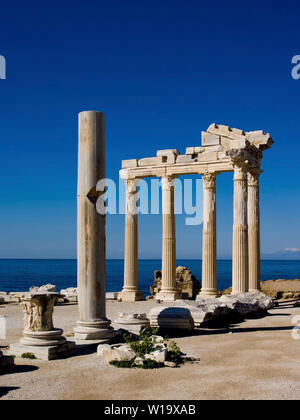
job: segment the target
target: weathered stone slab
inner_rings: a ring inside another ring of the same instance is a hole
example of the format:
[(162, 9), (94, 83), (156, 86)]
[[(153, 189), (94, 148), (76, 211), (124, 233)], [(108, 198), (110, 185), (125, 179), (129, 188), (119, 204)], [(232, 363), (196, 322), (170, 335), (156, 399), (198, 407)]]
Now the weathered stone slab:
[(218, 152), (211, 152), (207, 150), (199, 155), (198, 160), (200, 162), (207, 162), (214, 161), (218, 160)]
[(171, 156), (175, 156), (173, 155), (177, 156), (180, 155), (179, 151), (176, 149), (166, 149), (164, 150), (157, 150), (157, 157), (162, 156), (166, 156), (164, 157)]
[(269, 133), (265, 134), (262, 130), (258, 130), (258, 131), (247, 132), (246, 135), (247, 138), (250, 142), (252, 144), (262, 151), (267, 149), (271, 147), (274, 142), (273, 141)]
[(200, 153), (204, 150), (202, 146), (196, 146), (194, 147), (187, 147), (186, 150), (186, 155), (191, 155), (195, 154)]
[(138, 166), (142, 167), (145, 166), (155, 166), (163, 164), (161, 163), (166, 163), (167, 159), (165, 156), (158, 156), (160, 157), (155, 157), (139, 159), (138, 162)]
[(189, 310), (194, 321), (195, 326), (200, 326), (210, 321), (224, 317), (225, 317), (233, 313), (244, 317), (251, 314), (267, 311), (267, 310), (272, 308), (274, 304), (271, 298), (260, 292), (249, 292), (237, 295), (224, 295), (219, 298), (202, 299), (198, 297), (196, 301), (177, 300), (172, 304), (176, 307), (181, 307)]
[(69, 355), (73, 353), (75, 349), (75, 342), (68, 341), (61, 345), (57, 346), (34, 346), (24, 345), (21, 343), (15, 343), (10, 345), (10, 351), (13, 355), (21, 357), (25, 353), (32, 353), (38, 359), (49, 361), (60, 357), (61, 356)]
[(221, 144), (221, 140), (219, 135), (212, 134), (204, 132), (202, 132), (202, 145), (203, 147), (210, 146), (220, 145)]
[(31, 286), (29, 290), (31, 294), (32, 293), (48, 292), (52, 292), (55, 293), (56, 291), (56, 285), (48, 284), (38, 287), (34, 286)]
[(176, 160), (176, 164), (187, 163), (196, 162), (197, 160), (197, 156), (193, 155), (179, 155)]
[(149, 316), (150, 322), (151, 327), (158, 327), (164, 329), (182, 329), (192, 331), (194, 327), (194, 322), (189, 309), (181, 307), (163, 307), (159, 306), (151, 309)]
[(134, 351), (130, 349), (120, 348), (112, 348), (110, 349), (105, 349), (102, 351), (102, 355), (108, 364), (109, 363), (114, 361), (118, 362), (123, 361), (132, 361), (136, 356), (136, 355)]
[(131, 159), (127, 160), (122, 160), (122, 169), (133, 168), (137, 167), (138, 165), (138, 160), (136, 159)]
[(118, 318), (114, 321), (114, 325), (119, 328), (121, 328), (130, 332), (137, 334), (144, 329), (150, 326), (150, 321), (145, 313), (135, 313), (131, 312), (129, 313), (120, 313), (118, 314)]

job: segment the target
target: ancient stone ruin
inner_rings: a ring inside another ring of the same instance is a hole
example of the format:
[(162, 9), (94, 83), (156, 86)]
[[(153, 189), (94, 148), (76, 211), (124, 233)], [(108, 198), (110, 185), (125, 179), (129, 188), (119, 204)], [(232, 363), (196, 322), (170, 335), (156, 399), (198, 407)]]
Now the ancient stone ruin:
[(173, 301), (180, 297), (176, 284), (176, 248), (174, 202), (174, 179), (180, 175), (193, 174), (201, 175), (204, 183), (202, 259), (202, 286), (199, 298), (218, 296), (216, 269), (217, 260), (216, 249), (216, 177), (223, 172), (234, 172), (234, 211), (233, 234), (232, 275), (232, 293), (237, 294), (260, 289), (260, 241), (259, 202), (259, 181), (263, 152), (274, 144), (271, 136), (260, 130), (248, 132), (222, 125), (211, 124), (206, 131), (202, 133), (202, 146), (186, 148), (186, 153), (182, 156), (176, 149), (158, 150), (156, 157), (122, 161), (122, 169), (119, 174), (126, 182), (125, 250), (124, 261), (124, 287), (119, 296), (123, 301), (133, 301), (143, 299), (138, 286), (137, 266), (138, 256), (138, 218), (134, 204), (139, 180), (148, 177), (160, 177), (162, 186), (162, 217), (163, 221), (162, 238), (162, 287), (156, 298), (162, 301)]
[[(188, 268), (179, 265), (176, 269), (176, 288), (179, 292), (182, 297), (190, 299), (195, 299), (200, 291), (201, 287), (199, 282)], [(154, 285), (150, 287), (150, 292), (153, 297), (155, 297), (160, 293), (162, 286), (162, 271), (157, 269), (154, 273)]]

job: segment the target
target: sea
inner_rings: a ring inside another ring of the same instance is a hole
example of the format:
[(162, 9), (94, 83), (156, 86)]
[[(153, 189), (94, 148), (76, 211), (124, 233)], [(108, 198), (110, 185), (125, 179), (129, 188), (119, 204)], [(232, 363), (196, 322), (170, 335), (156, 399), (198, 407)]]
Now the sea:
[[(39, 286), (50, 283), (56, 285), (58, 291), (70, 287), (76, 287), (77, 283), (77, 261), (70, 259), (0, 259), (0, 291), (10, 292), (17, 291), (28, 291), (31, 286)], [(300, 260), (261, 260), (261, 280), (291, 279), (300, 278)], [(146, 296), (150, 295), (149, 288), (153, 283), (154, 279), (154, 270), (161, 270), (161, 260), (149, 259), (141, 259), (138, 264), (139, 288)], [(123, 271), (124, 261), (116, 259), (108, 259), (106, 263), (106, 288), (107, 292), (117, 292), (123, 289)], [(217, 265), (217, 272), (218, 290), (223, 290), (231, 286), (232, 264), (231, 260), (218, 260)], [(183, 266), (188, 267), (199, 281), (201, 281), (201, 260), (177, 259), (177, 266)]]

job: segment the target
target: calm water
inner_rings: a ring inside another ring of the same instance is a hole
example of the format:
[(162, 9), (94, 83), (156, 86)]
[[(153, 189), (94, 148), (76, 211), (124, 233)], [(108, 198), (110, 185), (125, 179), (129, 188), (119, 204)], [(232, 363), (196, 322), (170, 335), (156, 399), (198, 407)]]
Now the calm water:
[[(44, 284), (51, 283), (56, 285), (58, 290), (64, 288), (76, 286), (76, 260), (24, 260), (2, 259), (0, 262), (0, 291), (24, 291), (28, 290), (30, 286), (40, 286)], [(282, 278), (287, 279), (300, 278), (300, 260), (263, 260), (261, 263), (261, 279), (265, 280)], [(149, 295), (149, 286), (153, 284), (154, 270), (161, 268), (161, 260), (139, 260), (139, 285), (141, 290), (147, 295)], [(107, 291), (121, 291), (123, 284), (123, 260), (107, 260)], [(231, 260), (218, 260), (218, 289), (221, 290), (231, 286)], [(177, 265), (181, 265), (189, 267), (198, 280), (201, 280), (201, 261), (197, 260), (177, 260)]]

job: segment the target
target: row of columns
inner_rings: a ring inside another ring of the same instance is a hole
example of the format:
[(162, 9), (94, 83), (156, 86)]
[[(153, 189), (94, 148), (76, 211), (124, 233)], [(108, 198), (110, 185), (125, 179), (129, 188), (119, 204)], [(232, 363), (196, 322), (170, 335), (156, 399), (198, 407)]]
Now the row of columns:
[[(259, 215), (259, 176), (261, 171), (257, 169), (249, 169), (245, 163), (234, 164), (234, 200), (233, 233), (232, 274), (232, 295), (260, 289), (260, 238)], [(203, 176), (203, 230), (202, 253), (202, 288), (198, 298), (216, 297), (218, 293), (217, 284), (217, 253), (216, 230), (216, 173), (207, 172)], [(163, 223), (162, 234), (162, 288), (156, 298), (161, 300), (170, 301), (180, 297), (176, 288), (176, 242), (174, 204), (174, 177), (167, 176), (162, 178), (162, 219)], [(119, 296), (123, 301), (142, 300), (142, 294), (138, 289), (137, 265), (138, 261), (138, 226), (136, 203), (138, 179), (127, 179), (126, 184), (126, 205), (124, 287)]]
[[(78, 212), (77, 255), (78, 275), (79, 319), (74, 332), (77, 343), (84, 342), (102, 342), (109, 341), (114, 337), (115, 333), (106, 316), (105, 293), (106, 289), (105, 272), (105, 216), (97, 213), (96, 202), (105, 191), (97, 191), (97, 181), (105, 178), (105, 120), (103, 112), (85, 111), (79, 114), (78, 188), (78, 196), (77, 200)], [(233, 294), (260, 289), (259, 269), (260, 256), (259, 241), (259, 178), (260, 170), (250, 170), (244, 163), (234, 166), (234, 214), (233, 237)], [(160, 300), (171, 301), (180, 297), (176, 289), (176, 247), (174, 201), (174, 177), (162, 177), (163, 236), (162, 241), (162, 288), (158, 296)], [(199, 297), (217, 295), (216, 263), (216, 173), (207, 173), (203, 175), (204, 188), (203, 253), (202, 290)], [(138, 234), (137, 203), (136, 199), (138, 180), (129, 178), (126, 182), (126, 211), (124, 288), (120, 295), (123, 301), (141, 300), (144, 296), (138, 289), (137, 265), (138, 261)]]

